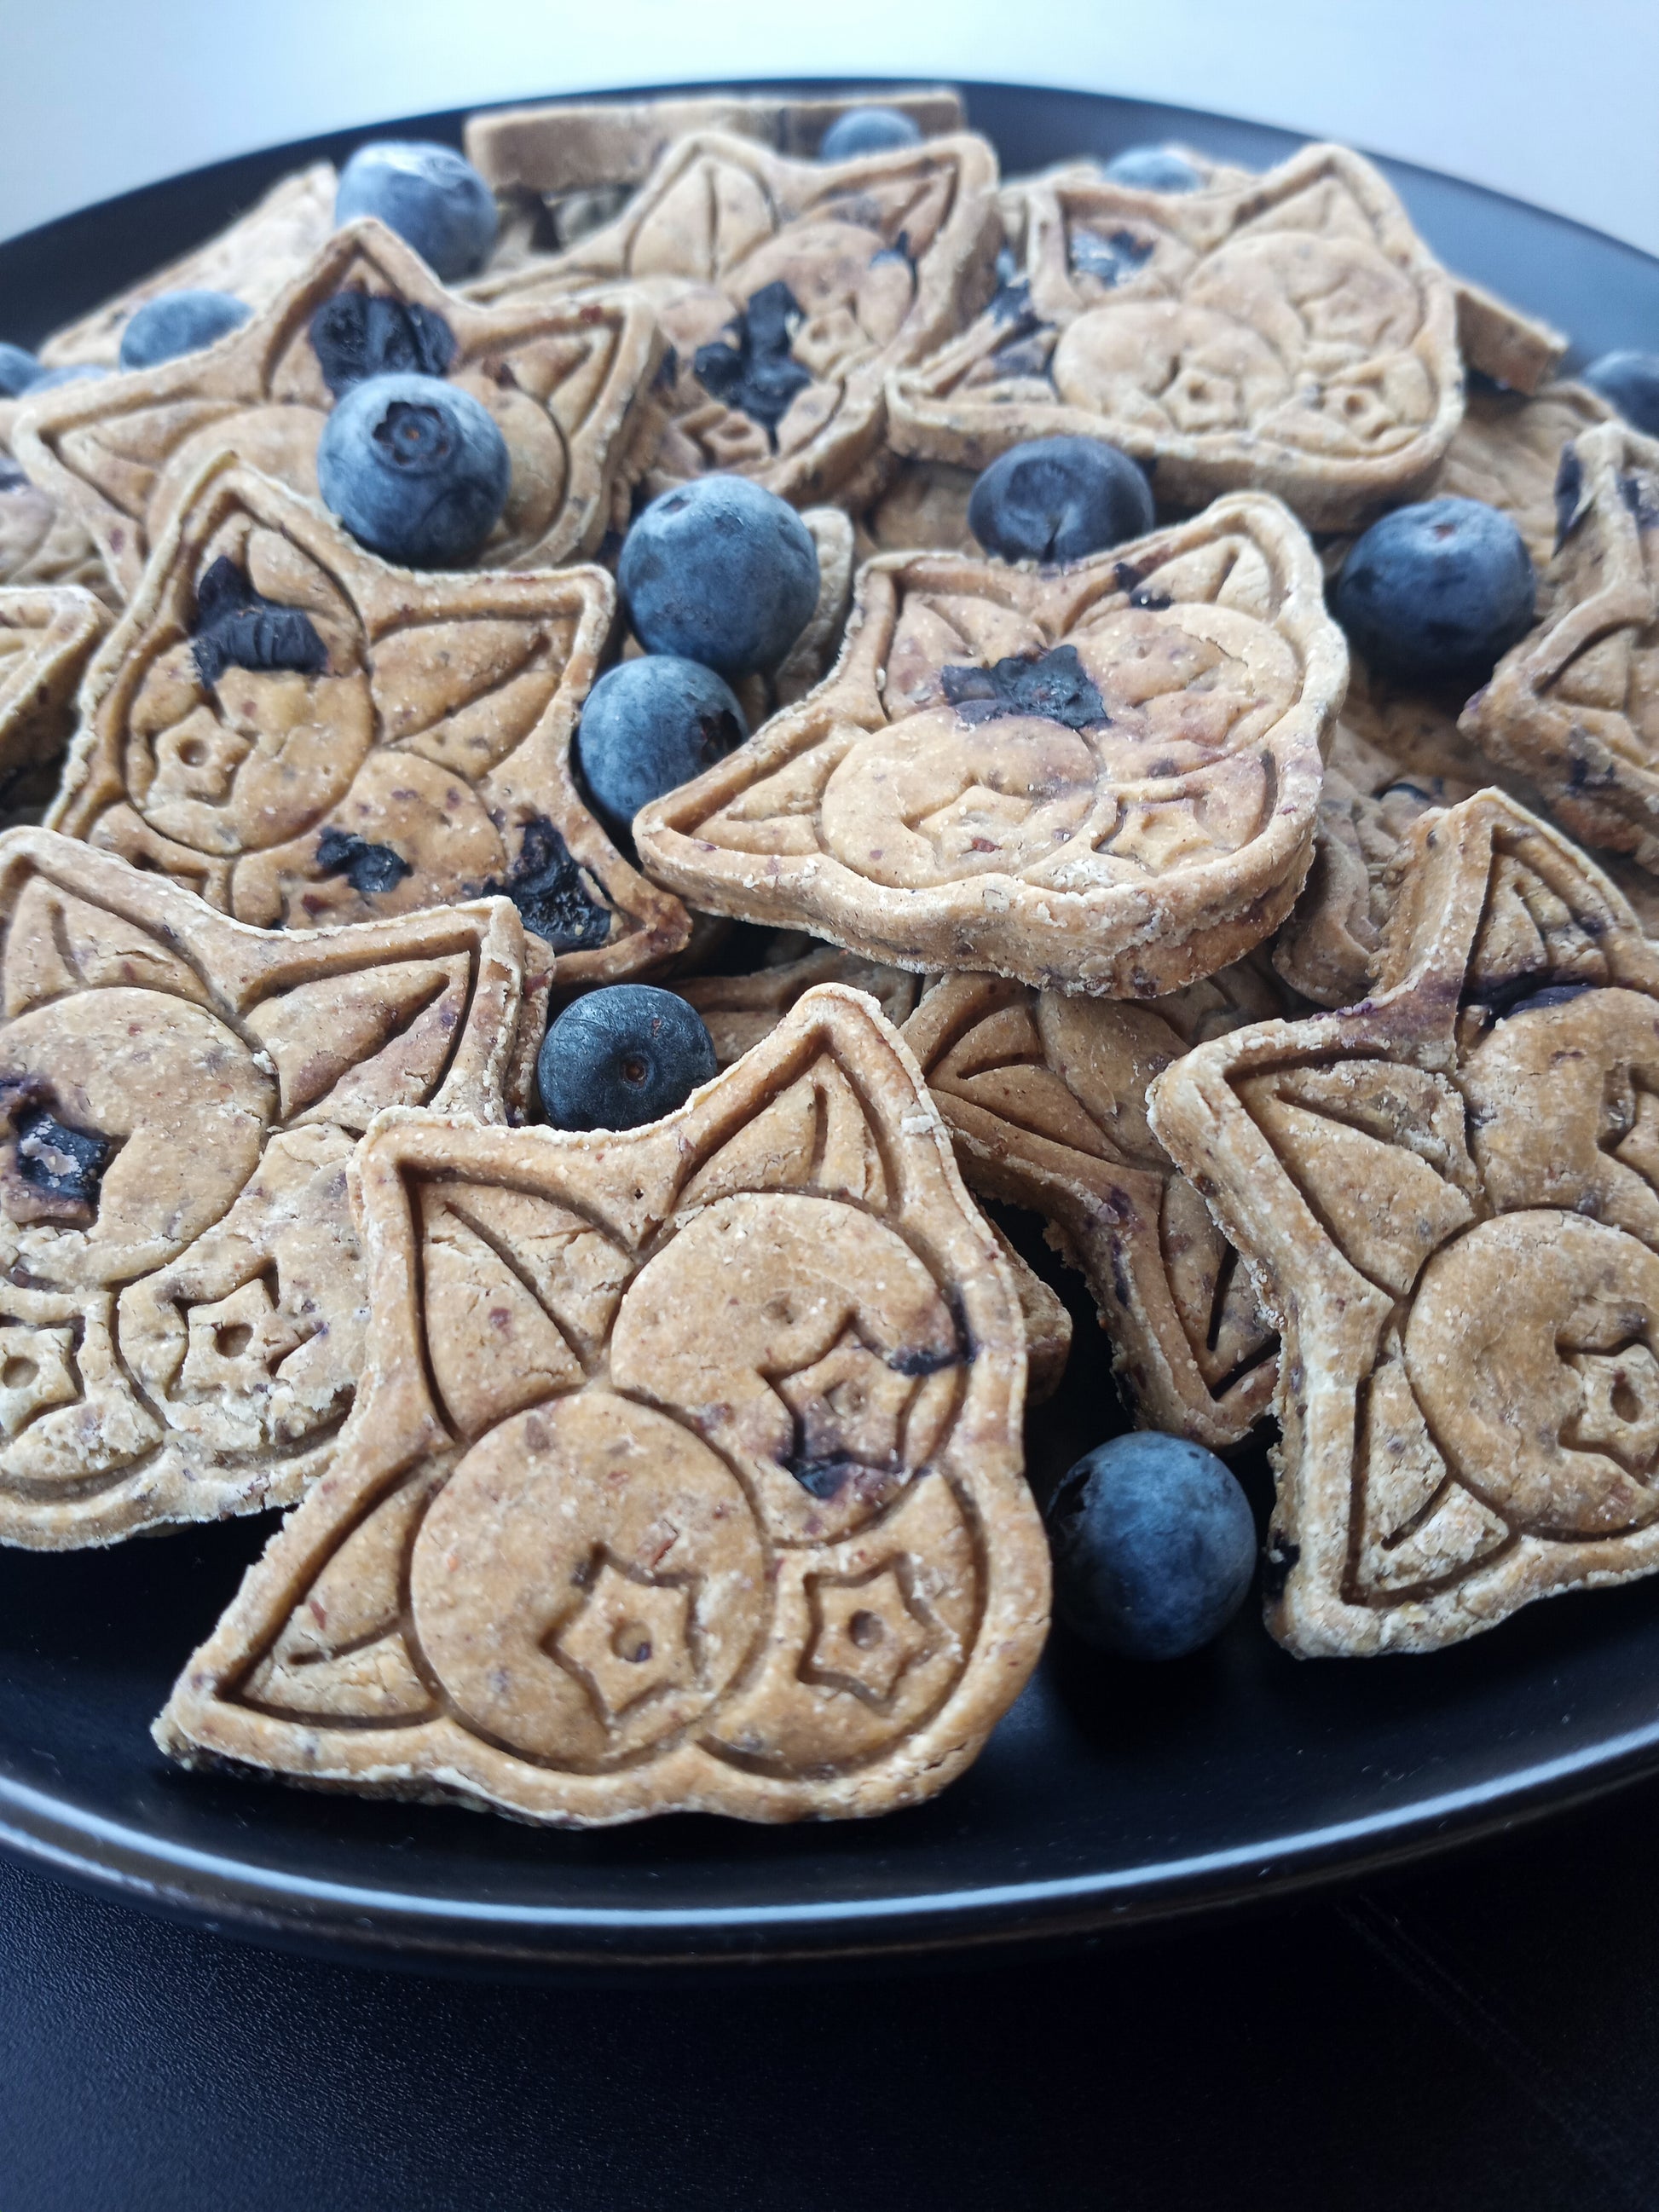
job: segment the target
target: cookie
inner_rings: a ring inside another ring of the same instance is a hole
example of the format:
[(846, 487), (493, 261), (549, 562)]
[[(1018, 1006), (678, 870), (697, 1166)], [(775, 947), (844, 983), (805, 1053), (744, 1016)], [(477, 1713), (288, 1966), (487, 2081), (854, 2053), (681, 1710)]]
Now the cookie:
[(925, 970), (986, 969), (1033, 984), (1122, 996), (1159, 996), (1237, 959), (1277, 926), (1291, 905), (1311, 854), (1322, 757), (1346, 679), (1346, 648), (1323, 605), (1318, 563), (1305, 536), (1276, 501), (1242, 494), (1115, 552), (1049, 573), (931, 554), (883, 556), (860, 571), (846, 646), (833, 677), (696, 781), (641, 810), (634, 826), (642, 866), (699, 908), (808, 931), (878, 962)]
[(513, 471), (505, 512), (479, 558), (484, 568), (550, 567), (592, 551), (626, 510), (629, 486), (641, 461), (633, 445), (652, 416), (647, 396), (662, 352), (648, 306), (636, 295), (615, 292), (574, 304), (554, 297), (491, 311), (444, 291), (418, 257), (377, 222), (365, 218), (335, 233), (299, 278), (240, 331), (211, 349), (136, 373), (70, 385), (23, 401), (14, 436), (16, 456), (29, 477), (82, 520), (123, 592), (132, 592), (149, 549), (164, 533), (179, 498), (208, 456), (224, 448), (309, 496), (316, 496), (315, 451), (325, 418), (365, 354), (389, 349), (404, 368), (420, 362), (468, 389), (494, 416), (508, 447)]
[(345, 1173), (358, 1136), (381, 1107), (428, 1103), (497, 1121), (519, 990), (522, 940), (516, 912), (503, 900), (303, 936), (258, 931), (227, 920), (164, 878), (42, 830), (15, 830), (0, 841), (0, 1541), (52, 1550), (111, 1543), (146, 1528), (290, 1503), (332, 1456), (363, 1359), (365, 1291)]
[(33, 483), (9, 457), (0, 455), (0, 588), (80, 586), (118, 608), (121, 601), (109, 581), (98, 550), (83, 526), (55, 499)]
[(52, 794), (58, 763), (70, 739), (75, 691), (86, 663), (111, 622), (107, 610), (88, 592), (68, 586), (55, 589), (0, 589), (0, 817), (16, 817), (21, 808), (44, 805)]
[(1418, 823), (1376, 994), (1346, 1012), (1247, 1028), (1196, 1048), (1152, 1085), (1151, 1123), (1255, 1273), (1263, 1304), (1282, 1328), (1277, 1502), (1268, 1555), (1269, 1626), (1292, 1650), (1309, 1655), (1431, 1650), (1492, 1626), (1526, 1602), (1572, 1587), (1624, 1580), (1659, 1567), (1659, 1164), (1652, 1095), (1659, 1017), (1659, 955), (1609, 881), (1568, 841), (1496, 793), (1484, 793)]
[(690, 927), (684, 908), (624, 863), (578, 795), (569, 762), (571, 735), (614, 616), (614, 586), (598, 568), (516, 574), (419, 575), (391, 567), (357, 545), (316, 505), (221, 453), (188, 485), (127, 611), (87, 675), (78, 734), (51, 825), (169, 875), (221, 909), (260, 927), (306, 928), (405, 913), (426, 904), (501, 891), (514, 898), (528, 928), (560, 956), (565, 984), (614, 980), (678, 949)]
[(228, 1761), (309, 1784), (488, 1806), (550, 1825), (597, 1825), (694, 1808), (763, 1821), (875, 1814), (933, 1795), (969, 1763), (1035, 1664), (1048, 1625), (1048, 1547), (1019, 1470), (1024, 1358), (1019, 1310), (995, 1243), (960, 1184), (948, 1137), (906, 1051), (866, 999), (830, 986), (804, 998), (769, 1039), (661, 1122), (620, 1134), (489, 1130), (440, 1115), (386, 1116), (358, 1156), (372, 1318), (362, 1393), (333, 1468), (276, 1537), (209, 1641), (188, 1663), (156, 1728), (162, 1747), (191, 1763)]
[(966, 132), (836, 164), (789, 159), (744, 138), (706, 132), (675, 141), (622, 216), (548, 264), (472, 287), (473, 295), (501, 305), (625, 283), (647, 296), (672, 349), (663, 397), (670, 418), (647, 480), (654, 491), (715, 469), (747, 474), (799, 506), (834, 498), (882, 451), (886, 372), (915, 360), (961, 327), (989, 297), (1000, 230), (995, 207), (996, 159), (988, 143)]
[(1539, 394), (1557, 373), (1570, 348), (1569, 337), (1546, 322), (1529, 316), (1473, 280), (1455, 278), (1458, 341), (1467, 366), (1519, 395)]
[(916, 975), (823, 946), (798, 958), (743, 975), (695, 976), (674, 982), (672, 988), (697, 1011), (709, 1031), (720, 1066), (728, 1066), (767, 1036), (806, 992), (820, 984), (836, 983), (873, 997), (885, 1018), (896, 1027), (902, 1026), (916, 1006), (921, 987)]
[(40, 349), (40, 358), (48, 368), (88, 364), (116, 367), (125, 325), (137, 308), (160, 294), (186, 289), (228, 293), (258, 312), (268, 307), (303, 270), (333, 231), (337, 173), (332, 164), (325, 161), (281, 179), (255, 205), (207, 243), (128, 288), (88, 314), (55, 332)]
[(1540, 624), (1499, 662), (1488, 684), (1468, 702), (1459, 730), (1499, 764), (1533, 781), (1565, 826), (1591, 846), (1607, 846), (1659, 873), (1659, 445), (1615, 421), (1579, 435), (1563, 453), (1558, 482), (1560, 547), (1545, 575)]
[(977, 477), (974, 471), (944, 462), (909, 460), (898, 463), (877, 493), (857, 515), (855, 527), (857, 555), (860, 562), (882, 553), (908, 551), (957, 551), (975, 556), (981, 550), (968, 523), (968, 506)]
[(1250, 960), (1151, 1006), (1074, 998), (983, 976), (953, 975), (927, 993), (903, 1031), (954, 1138), (965, 1181), (978, 1194), (1040, 1212), (1050, 1244), (1085, 1277), (1112, 1346), (1113, 1370), (1136, 1420), (1221, 1449), (1241, 1441), (1267, 1409), (1273, 1391), (1276, 1334), (1258, 1307), (1249, 1279), (1196, 1194), (1148, 1131), (1144, 1098), (1150, 1079), (1201, 1039), (1279, 1012), (1287, 1001), (1268, 969)]
[(890, 439), (899, 452), (978, 469), (1020, 441), (1060, 433), (1103, 436), (1155, 469), (1158, 499), (1168, 507), (1199, 506), (1220, 491), (1251, 488), (1281, 495), (1311, 528), (1338, 528), (1425, 489), (1442, 461), (1462, 410), (1454, 290), (1377, 170), (1346, 149), (1312, 145), (1257, 179), (1186, 195), (1150, 192), (1073, 169), (1030, 186), (1023, 274), (1004, 286), (974, 326), (914, 368), (898, 368), (890, 379)]

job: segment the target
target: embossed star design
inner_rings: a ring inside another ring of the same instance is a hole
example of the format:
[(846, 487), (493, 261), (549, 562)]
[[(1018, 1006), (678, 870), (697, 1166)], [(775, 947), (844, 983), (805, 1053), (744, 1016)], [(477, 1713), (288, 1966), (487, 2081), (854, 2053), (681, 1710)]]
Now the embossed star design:
[(429, 343), (386, 365), (446, 374), (494, 415), (514, 464), (505, 513), (481, 558), (484, 567), (547, 568), (596, 550), (641, 464), (632, 447), (663, 347), (648, 302), (636, 293), (611, 291), (571, 302), (554, 295), (490, 309), (445, 290), (416, 254), (374, 220), (343, 225), (272, 304), (216, 346), (149, 369), (67, 386), (29, 401), (21, 410), (13, 447), (27, 475), (70, 506), (91, 531), (113, 579), (129, 596), (185, 489), (209, 456), (225, 449), (314, 498), (315, 450), (324, 421), (338, 395), (313, 335), (317, 316), (343, 295), (370, 295), (410, 311)]
[(901, 453), (975, 466), (1021, 441), (1058, 434), (1100, 436), (1157, 467), (1161, 499), (1196, 507), (1222, 491), (1253, 487), (1279, 494), (1314, 528), (1334, 528), (1425, 485), (1443, 456), (1462, 411), (1455, 291), (1377, 170), (1348, 149), (1314, 144), (1259, 178), (1220, 173), (1192, 194), (1162, 193), (1126, 185), (1079, 167), (1025, 185), (1024, 273), (965, 334), (890, 379), (890, 438)]
[(191, 482), (139, 591), (89, 673), (80, 705), (87, 735), (52, 811), (52, 825), (162, 873), (243, 921), (298, 930), (376, 919), (502, 890), (515, 900), (528, 930), (561, 957), (567, 982), (612, 981), (684, 945), (690, 922), (679, 902), (647, 883), (617, 852), (577, 792), (568, 757), (573, 732), (614, 615), (614, 586), (592, 567), (522, 574), (413, 575), (367, 553), (312, 501), (221, 453)]
[(15, 830), (0, 839), (0, 1540), (51, 1549), (110, 1541), (143, 1528), (291, 1502), (328, 1462), (362, 1370), (365, 1289), (346, 1176), (358, 1137), (383, 1107), (431, 1103), (500, 1121), (524, 964), (522, 927), (507, 901), (443, 909), (318, 934), (259, 931), (228, 920), (164, 878), (45, 830)]
[(1284, 1330), (1277, 1408), (1285, 1435), (1269, 1560), (1270, 1626), (1294, 1650), (1316, 1655), (1431, 1649), (1489, 1626), (1537, 1596), (1652, 1572), (1659, 1561), (1659, 958), (1618, 891), (1582, 853), (1511, 801), (1487, 791), (1417, 823), (1384, 950), (1381, 986), (1361, 1005), (1312, 1020), (1248, 1028), (1200, 1047), (1161, 1075), (1151, 1090), (1152, 1125), (1255, 1273), (1264, 1304)]
[(608, 1556), (602, 1558), (580, 1606), (549, 1643), (550, 1653), (581, 1677), (605, 1722), (618, 1720), (640, 1702), (671, 1686), (694, 1686), (698, 1673), (691, 1638), (696, 1590), (684, 1583), (658, 1578), (636, 1570), (623, 1573)]
[(1194, 519), (1057, 573), (933, 554), (882, 556), (860, 570), (847, 645), (833, 676), (702, 776), (641, 811), (634, 828), (643, 866), (702, 909), (811, 931), (866, 957), (910, 969), (990, 970), (1028, 983), (1115, 996), (1159, 996), (1236, 959), (1278, 924), (1295, 898), (1311, 846), (1324, 744), (1346, 675), (1346, 647), (1324, 610), (1320, 569), (1307, 539), (1275, 502), (1241, 495)]
[(887, 1566), (873, 1576), (847, 1579), (815, 1576), (809, 1585), (814, 1633), (802, 1663), (803, 1678), (846, 1691), (872, 1705), (886, 1704), (906, 1670), (927, 1655), (935, 1641), (934, 1632), (894, 1567)]

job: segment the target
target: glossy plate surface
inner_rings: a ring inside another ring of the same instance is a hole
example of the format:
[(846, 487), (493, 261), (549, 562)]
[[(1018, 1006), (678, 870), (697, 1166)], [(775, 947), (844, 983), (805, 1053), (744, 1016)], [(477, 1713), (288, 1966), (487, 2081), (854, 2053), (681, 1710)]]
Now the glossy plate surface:
[[(362, 1956), (529, 1972), (900, 1954), (1119, 1927), (1226, 1906), (1450, 1845), (1659, 1768), (1659, 1581), (1537, 1607), (1467, 1647), (1428, 1659), (1297, 1664), (1273, 1646), (1250, 1607), (1213, 1650), (1177, 1667), (1145, 1670), (1085, 1659), (1059, 1641), (974, 1770), (935, 1804), (872, 1824), (770, 1831), (685, 1817), (586, 1837), (545, 1833), (470, 1813), (383, 1805), (173, 1771), (149, 1743), (148, 1723), (270, 1532), (269, 1517), (77, 1556), (0, 1553), (0, 1842), (61, 1871), (241, 1934)], [(1659, 261), (1563, 220), (1419, 169), (1389, 167), (1424, 234), (1448, 264), (1573, 332), (1581, 360), (1617, 345), (1659, 350)], [(379, 134), (363, 132), (258, 154), (137, 192), (0, 246), (7, 337), (27, 343), (220, 226), (286, 169)], [(1281, 132), (1166, 108), (1079, 94), (973, 86), (970, 119), (997, 143), (1008, 173), (1171, 136), (1257, 167), (1283, 157), (1297, 142)], [(1072, 1370), (1060, 1400), (1034, 1419), (1031, 1472), (1042, 1495), (1076, 1455), (1121, 1425), (1093, 1316), (1080, 1303)], [(387, 131), (459, 140), (459, 115), (401, 119)], [(1261, 1459), (1241, 1470), (1265, 1509), (1267, 1472)]]

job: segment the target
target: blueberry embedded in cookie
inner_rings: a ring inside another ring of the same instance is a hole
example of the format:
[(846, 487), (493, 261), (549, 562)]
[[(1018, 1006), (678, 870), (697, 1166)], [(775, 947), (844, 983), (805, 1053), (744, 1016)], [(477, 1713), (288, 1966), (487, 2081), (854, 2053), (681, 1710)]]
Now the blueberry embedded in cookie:
[(373, 1792), (457, 1798), (557, 1826), (592, 1826), (694, 1808), (760, 1820), (871, 1815), (932, 1796), (966, 1767), (1029, 1675), (1048, 1628), (1048, 1549), (1019, 1467), (1025, 1359), (1018, 1303), (994, 1239), (960, 1186), (947, 1138), (904, 1048), (866, 1000), (830, 987), (809, 994), (767, 1040), (666, 1121), (623, 1134), (493, 1131), (441, 1114), (386, 1116), (362, 1158), (360, 1179), (373, 1286), (364, 1387), (331, 1479), (285, 1527), (178, 1683), (156, 1734), (173, 1755)]
[(1659, 1200), (1650, 1087), (1659, 1000), (1659, 959), (1617, 890), (1578, 849), (1504, 797), (1485, 792), (1417, 824), (1376, 989), (1362, 1005), (1311, 1020), (1248, 1027), (1197, 1048), (1160, 1076), (1151, 1089), (1152, 1127), (1256, 1273), (1266, 1306), (1284, 1329), (1277, 1407), (1283, 1433), (1268, 1590), (1270, 1626), (1295, 1651), (1313, 1656), (1432, 1650), (1490, 1626), (1531, 1600), (1659, 1568)]

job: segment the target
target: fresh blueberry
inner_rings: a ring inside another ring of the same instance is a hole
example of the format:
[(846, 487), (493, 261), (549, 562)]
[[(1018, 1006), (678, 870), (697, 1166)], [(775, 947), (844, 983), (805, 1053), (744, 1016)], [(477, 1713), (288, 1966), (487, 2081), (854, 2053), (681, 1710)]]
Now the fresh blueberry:
[(799, 515), (781, 498), (744, 477), (714, 474), (664, 493), (645, 508), (626, 535), (618, 568), (618, 581), (635, 635), (652, 654), (679, 654), (729, 677), (772, 670), (782, 660), (814, 610), (820, 585), (815, 543)]
[(613, 831), (626, 836), (640, 807), (694, 778), (745, 739), (748, 733), (741, 708), (723, 679), (705, 666), (676, 655), (655, 654), (623, 661), (596, 683), (582, 712), (575, 740), (583, 779), (602, 818)]
[(694, 1009), (676, 994), (645, 985), (619, 985), (593, 991), (570, 1004), (550, 1026), (538, 1054), (537, 1073), (544, 1111), (553, 1126), (574, 1130), (632, 1128), (659, 1119), (683, 1104), (692, 1091), (718, 1072), (715, 1051), (708, 1030)]
[(1133, 188), (1182, 194), (1198, 189), (1204, 179), (1193, 164), (1171, 146), (1147, 145), (1126, 149), (1106, 165), (1105, 174), (1111, 181)]
[(24, 349), (6, 342), (0, 342), (0, 398), (16, 398), (37, 380), (42, 373), (41, 365), (36, 356)]
[(143, 369), (210, 346), (248, 320), (251, 311), (246, 302), (228, 294), (214, 290), (185, 289), (161, 294), (142, 304), (128, 320), (121, 335), (118, 360), (122, 370)]
[(920, 144), (923, 135), (916, 123), (901, 110), (871, 106), (850, 108), (830, 126), (820, 144), (818, 159), (832, 162)]
[(454, 282), (477, 270), (495, 241), (498, 216), (494, 198), (485, 180), (459, 152), (439, 143), (387, 140), (362, 146), (350, 158), (340, 176), (335, 204), (335, 222), (340, 225), (362, 216), (375, 216), (405, 240), (444, 282)]
[(88, 363), (77, 363), (46, 370), (35, 377), (27, 388), (30, 396), (83, 380), (100, 380), (113, 373), (107, 366)]
[(1005, 560), (1034, 559), (1044, 564), (1067, 562), (1146, 533), (1155, 520), (1152, 491), (1143, 471), (1116, 447), (1087, 436), (1060, 436), (1028, 441), (1003, 453), (981, 474), (971, 494), (968, 513), (970, 529), (988, 552)]
[(1472, 686), (1486, 679), (1498, 659), (1528, 629), (1534, 617), (1535, 585), (1531, 560), (1516, 525), (1508, 515), (1486, 503), (1457, 497), (1441, 497), (1389, 512), (1357, 539), (1345, 562), (1334, 594), (1337, 617), (1367, 661), (1406, 681), (1456, 681)]
[(1056, 1613), (1073, 1632), (1093, 1645), (1123, 1656), (1150, 1660), (1173, 1659), (1194, 1650), (1215, 1638), (1240, 1607), (1253, 1579), (1257, 1541), (1250, 1508), (1235, 1476), (1212, 1452), (1182, 1438), (1157, 1432), (1134, 1432), (1115, 1437), (1091, 1451), (1069, 1471), (1054, 1496), (1047, 1517), (1054, 1563)]
[(1622, 349), (1603, 355), (1582, 373), (1582, 381), (1592, 388), (1633, 427), (1646, 435), (1659, 438), (1659, 354)]
[(512, 471), (507, 444), (491, 416), (472, 394), (440, 379), (412, 374), (389, 374), (368, 379), (349, 388), (326, 419), (317, 452), (318, 483), (324, 501), (360, 542), (389, 560), (416, 568), (461, 568), (472, 562), (503, 510)]

